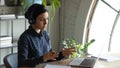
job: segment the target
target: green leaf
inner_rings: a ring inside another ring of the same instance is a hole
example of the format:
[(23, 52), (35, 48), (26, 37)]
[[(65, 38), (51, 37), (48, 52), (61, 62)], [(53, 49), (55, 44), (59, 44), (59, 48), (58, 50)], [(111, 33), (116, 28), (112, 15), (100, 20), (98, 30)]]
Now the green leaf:
[(47, 5), (47, 1), (46, 0), (42, 0), (42, 3), (45, 7)]
[(71, 58), (75, 58), (77, 54), (76, 52), (73, 52), (70, 57)]
[(93, 43), (94, 41), (95, 43), (95, 39), (91, 39), (93, 40), (89, 40), (91, 41), (89, 42), (84, 45), (84, 49), (87, 49), (89, 45)]
[(20, 0), (23, 13), (25, 13), (26, 9), (32, 4), (34, 3), (34, 0), (32, 0), (32, 3), (29, 2), (29, 0)]
[(55, 10), (59, 8), (60, 6), (60, 0), (50, 0), (51, 6), (50, 4), (51, 10), (50, 8), (51, 13), (50, 18), (50, 22), (52, 22), (54, 18), (55, 14)]

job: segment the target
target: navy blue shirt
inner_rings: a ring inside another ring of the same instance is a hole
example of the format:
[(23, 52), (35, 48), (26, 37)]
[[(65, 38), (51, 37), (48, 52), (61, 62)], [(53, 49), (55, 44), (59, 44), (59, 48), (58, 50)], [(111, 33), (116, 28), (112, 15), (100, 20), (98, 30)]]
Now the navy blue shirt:
[[(39, 33), (37, 33), (30, 25), (29, 29), (28, 29), (24, 32), (23, 32), (18, 41), (18, 67), (23, 67), (21, 66), (25, 67), (23, 66), (32, 67), (33, 67), (38, 64), (41, 63), (45, 62), (43, 60), (43, 55), (48, 52), (52, 50), (50, 43), (50, 39), (48, 33), (46, 31), (42, 31)], [(59, 53), (59, 57), (55, 59), (59, 60), (63, 58), (63, 56), (61, 52)]]

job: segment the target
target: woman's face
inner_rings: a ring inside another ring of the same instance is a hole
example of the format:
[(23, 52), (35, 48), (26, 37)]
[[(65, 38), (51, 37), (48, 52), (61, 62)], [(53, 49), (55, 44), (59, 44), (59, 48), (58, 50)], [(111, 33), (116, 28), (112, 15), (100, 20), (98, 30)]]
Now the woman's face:
[(35, 22), (34, 26), (37, 30), (38, 29), (42, 29), (40, 30), (46, 29), (48, 22), (48, 12), (44, 12), (46, 13), (43, 13), (37, 16), (36, 20), (36, 24)]

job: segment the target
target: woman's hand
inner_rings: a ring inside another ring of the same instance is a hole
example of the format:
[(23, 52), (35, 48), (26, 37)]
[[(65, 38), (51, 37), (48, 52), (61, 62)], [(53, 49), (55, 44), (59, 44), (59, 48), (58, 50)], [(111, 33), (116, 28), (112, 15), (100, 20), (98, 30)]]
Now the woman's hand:
[(76, 48), (63, 48), (62, 51), (63, 56), (65, 57), (69, 57), (69, 55), (70, 55), (74, 52), (76, 52), (75, 49)]
[(58, 57), (58, 53), (56, 52), (50, 52), (46, 53), (43, 57), (44, 62), (45, 61), (50, 60), (57, 60), (54, 58)]

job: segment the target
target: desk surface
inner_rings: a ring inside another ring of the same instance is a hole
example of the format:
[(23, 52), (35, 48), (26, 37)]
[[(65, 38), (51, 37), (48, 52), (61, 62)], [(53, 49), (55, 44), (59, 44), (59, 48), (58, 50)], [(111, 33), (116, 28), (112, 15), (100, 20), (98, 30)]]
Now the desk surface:
[[(109, 62), (100, 60), (98, 61), (97, 61), (94, 67), (95, 68), (120, 68), (120, 60)], [(63, 65), (67, 65), (73, 60), (71, 59), (65, 59), (67, 60), (62, 60), (48, 63), (49, 64)], [(42, 63), (44, 64), (40, 64), (35, 67), (36, 68), (44, 68), (44, 67), (47, 63)], [(70, 67), (73, 68), (83, 68), (81, 67)]]

